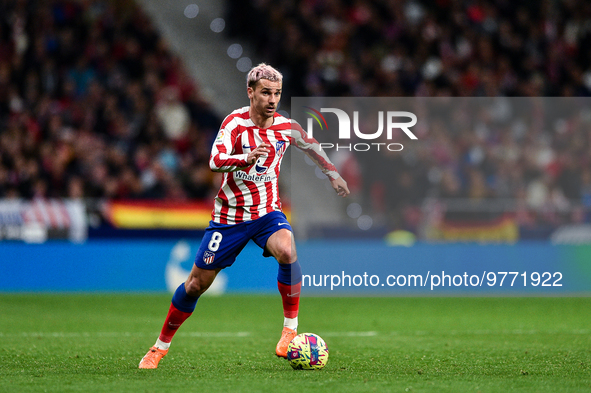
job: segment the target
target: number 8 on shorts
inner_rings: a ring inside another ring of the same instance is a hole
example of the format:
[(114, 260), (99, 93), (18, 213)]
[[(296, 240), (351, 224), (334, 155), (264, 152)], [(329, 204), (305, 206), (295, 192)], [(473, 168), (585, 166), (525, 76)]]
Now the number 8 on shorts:
[(215, 252), (218, 250), (223, 237), (221, 233), (216, 231), (217, 232), (213, 232), (210, 242), (208, 244), (208, 249), (213, 252)]

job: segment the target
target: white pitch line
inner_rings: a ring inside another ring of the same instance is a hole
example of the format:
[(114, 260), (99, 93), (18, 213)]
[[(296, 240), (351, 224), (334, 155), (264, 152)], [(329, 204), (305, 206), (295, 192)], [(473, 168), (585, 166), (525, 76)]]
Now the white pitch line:
[[(158, 336), (157, 331), (151, 334), (145, 333), (119, 332), (33, 332), (7, 333), (0, 332), (0, 337), (21, 337), (44, 338), (76, 338), (99, 337), (131, 337)], [(251, 332), (178, 332), (176, 336), (190, 337), (231, 338), (236, 337), (240, 338), (250, 336)]]
[[(30, 332), (8, 333), (0, 332), (0, 338), (10, 337), (53, 338), (63, 338), (116, 337), (158, 337), (158, 332), (149, 333), (141, 332)], [(519, 329), (509, 330), (488, 330), (483, 330), (464, 331), (454, 330), (444, 333), (452, 336), (459, 335), (493, 335), (497, 334), (510, 335), (558, 334), (587, 335), (591, 334), (591, 329), (553, 330), (523, 330)], [(400, 335), (428, 335), (432, 333), (426, 331), (413, 331), (407, 332), (393, 331), (380, 333), (376, 331), (350, 331), (348, 332), (328, 332), (320, 333), (321, 337), (374, 337), (381, 334)], [(178, 332), (175, 336), (198, 338), (242, 338), (251, 336), (252, 332)]]
[(327, 332), (322, 334), (321, 336), (324, 337), (372, 337), (377, 335), (378, 333), (375, 331), (360, 331), (356, 332), (352, 331), (353, 332)]
[(524, 335), (547, 334), (564, 334), (583, 335), (587, 335), (591, 333), (591, 329), (583, 329), (561, 330), (541, 330), (531, 329), (525, 330), (521, 329), (505, 330), (494, 330), (484, 329), (486, 330), (463, 331), (453, 330), (448, 333), (451, 335), (466, 335), (464, 334), (481, 335), (503, 334), (510, 335)]
[(178, 335), (188, 337), (246, 337), (250, 335), (250, 332), (179, 332)]

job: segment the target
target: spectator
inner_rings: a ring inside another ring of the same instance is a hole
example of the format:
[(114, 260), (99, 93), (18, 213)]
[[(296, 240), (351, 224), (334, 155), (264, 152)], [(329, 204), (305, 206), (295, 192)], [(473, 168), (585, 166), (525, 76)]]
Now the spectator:
[[(186, 198), (186, 194), (195, 194), (184, 181), (171, 179), (177, 174), (177, 162), (194, 140), (209, 145), (220, 122), (183, 69), (180, 59), (171, 53), (150, 22), (133, 2), (126, 0), (115, 5), (99, 0), (81, 3), (73, 0), (40, 2), (25, 0), (18, 2), (3, 2), (0, 9), (0, 125), (0, 197), (15, 196), (27, 198), (35, 197)], [(184, 158), (185, 172), (198, 171), (203, 165), (203, 157), (188, 153)], [(171, 139), (175, 144), (161, 143)]]

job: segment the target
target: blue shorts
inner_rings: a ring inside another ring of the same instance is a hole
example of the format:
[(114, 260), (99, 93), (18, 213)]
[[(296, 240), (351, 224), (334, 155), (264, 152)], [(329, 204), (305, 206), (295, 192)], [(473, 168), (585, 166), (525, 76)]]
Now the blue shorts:
[(263, 256), (267, 257), (271, 256), (265, 248), (268, 238), (274, 233), (281, 229), (287, 229), (292, 231), (291, 226), (282, 212), (274, 211), (263, 216), (255, 220), (232, 225), (221, 224), (210, 221), (210, 225), (206, 230), (195, 259), (195, 265), (200, 268), (211, 270), (231, 266), (248, 241), (252, 239), (256, 244), (264, 250)]

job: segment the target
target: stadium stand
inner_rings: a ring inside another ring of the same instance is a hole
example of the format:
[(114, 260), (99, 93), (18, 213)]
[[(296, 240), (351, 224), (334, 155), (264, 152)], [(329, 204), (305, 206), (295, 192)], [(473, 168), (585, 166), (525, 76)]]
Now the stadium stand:
[(180, 200), (205, 198), (210, 195), (212, 178), (206, 169), (211, 139), (221, 121), (200, 94), (199, 89), (187, 74), (179, 57), (172, 53), (143, 12), (131, 1), (32, 1), (3, 1), (0, 5), (0, 181), (0, 198), (67, 197), (74, 198), (155, 199)]
[[(397, 1), (371, 0), (288, 1), (262, 1), (228, 2), (228, 33), (233, 36), (247, 37), (255, 43), (262, 58), (287, 70), (287, 91), (296, 96), (570, 96), (589, 96), (591, 89), (591, 56), (587, 50), (591, 39), (591, 30), (585, 20), (591, 15), (591, 6), (583, 0), (553, 2), (549, 1), (524, 3), (501, 0), (475, 1), (428, 0), (420, 1)], [(267, 23), (250, 24), (254, 20), (261, 20)]]

